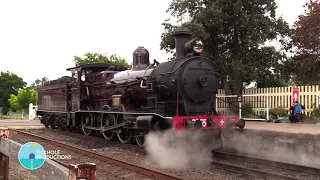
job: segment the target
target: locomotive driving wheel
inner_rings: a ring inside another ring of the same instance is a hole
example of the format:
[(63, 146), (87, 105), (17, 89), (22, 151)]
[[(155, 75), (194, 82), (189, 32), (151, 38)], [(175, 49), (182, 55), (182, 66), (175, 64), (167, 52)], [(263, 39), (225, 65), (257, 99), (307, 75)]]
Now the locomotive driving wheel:
[[(102, 116), (104, 117), (103, 118), (101, 122), (102, 124), (102, 128), (108, 127), (114, 125), (114, 123), (115, 119), (113, 114), (106, 114)], [(110, 131), (112, 130), (103, 131), (102, 129), (102, 134), (105, 139), (107, 140), (111, 140), (114, 136), (114, 132)]]
[(92, 130), (85, 127), (87, 126), (91, 126), (91, 127), (93, 126), (94, 118), (93, 114), (92, 113), (88, 113), (90, 114), (84, 115), (81, 117), (81, 125), (83, 133), (87, 136), (89, 136), (92, 132)]
[[(133, 135), (133, 131), (129, 129), (123, 128), (123, 127), (118, 130), (117, 136), (120, 142), (126, 144), (126, 143), (130, 143)], [(123, 115), (119, 114), (120, 115), (116, 115), (118, 116), (118, 120), (117, 124), (120, 124), (125, 122), (124, 117), (123, 119)]]
[(144, 147), (145, 140), (145, 136), (147, 132), (140, 131), (136, 130), (138, 131), (135, 131), (135, 140), (138, 145), (142, 147), (143, 145)]
[[(110, 130), (104, 131), (103, 128), (106, 128), (110, 126), (113, 126), (115, 121), (115, 118), (113, 114), (109, 113), (110, 114), (101, 114), (101, 133), (106, 140), (111, 140), (114, 136), (115, 133)], [(107, 105), (103, 107), (103, 110), (111, 110), (111, 107)]]

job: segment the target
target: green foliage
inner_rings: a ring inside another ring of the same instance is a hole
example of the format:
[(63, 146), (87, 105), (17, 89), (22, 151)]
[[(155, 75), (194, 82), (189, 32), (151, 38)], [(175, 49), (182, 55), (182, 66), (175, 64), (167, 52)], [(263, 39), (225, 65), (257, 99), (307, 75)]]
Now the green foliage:
[[(275, 18), (276, 5), (274, 0), (251, 1), (243, 0), (205, 0), (173, 0), (167, 11), (173, 16), (178, 19), (178, 25), (174, 25), (167, 20), (163, 23), (164, 31), (161, 36), (162, 40), (160, 49), (164, 49), (168, 52), (172, 52), (175, 47), (173, 36), (174, 31), (179, 30), (188, 30), (195, 36), (200, 38), (203, 42), (204, 46), (204, 50), (203, 54), (216, 62), (221, 69), (220, 75), (222, 84), (227, 94), (241, 94), (244, 82), (249, 83), (255, 80), (260, 84), (266, 84), (266, 78), (260, 75), (263, 74), (271, 77), (277, 75), (273, 79), (279, 84), (276, 80), (280, 78), (284, 79), (288, 78), (281, 70), (286, 57), (282, 52), (278, 51), (272, 46), (262, 46), (267, 40), (274, 40), (278, 37), (283, 45), (288, 45), (284, 38), (290, 33), (288, 24), (281, 18)], [(281, 84), (286, 83), (285, 79)], [(273, 73), (269, 70), (273, 68)]]
[(294, 57), (290, 60), (291, 70), (294, 76), (294, 80), (299, 84), (308, 85), (319, 84), (320, 82), (320, 38), (315, 38), (320, 36), (320, 4), (319, 0), (311, 1), (304, 5), (305, 9), (306, 8), (303, 14), (299, 15), (298, 20), (296, 21), (292, 30), (292, 40), (294, 45), (296, 49), (296, 53)]
[(23, 79), (15, 74), (7, 71), (8, 72), (1, 72), (0, 75), (0, 107), (2, 107), (2, 114), (5, 115), (8, 113), (10, 107), (8, 99), (9, 99), (11, 94), (17, 94), (18, 90), (25, 87), (27, 83), (23, 81)]
[(11, 94), (10, 97), (10, 99), (8, 100), (12, 111), (15, 111), (20, 109), (20, 107), (18, 103), (17, 96), (13, 94)]
[[(242, 117), (246, 117), (247, 118), (252, 117), (254, 116), (253, 105), (252, 107), (251, 103), (243, 103), (241, 109), (241, 113)], [(239, 114), (239, 107), (237, 106), (233, 106), (231, 105), (229, 109), (230, 112), (231, 110), (232, 114), (237, 115)]]
[(320, 4), (319, 0), (315, 0), (309, 2), (304, 5), (305, 9), (304, 13), (298, 16), (298, 20), (295, 22), (293, 31), (292, 36), (293, 41), (295, 45), (298, 49), (298, 52), (303, 53), (307, 53), (312, 54), (314, 53), (319, 54), (320, 52), (320, 39), (314, 37), (318, 37), (320, 34), (320, 30), (319, 32), (320, 26)]
[(101, 63), (111, 63), (111, 64), (123, 66), (129, 69), (131, 68), (131, 65), (127, 63), (126, 59), (123, 58), (114, 54), (109, 57), (106, 56), (101, 54), (95, 53), (85, 53), (84, 57), (82, 58), (83, 57), (74, 56), (74, 61), (76, 66), (88, 64)]
[(274, 109), (270, 109), (269, 113), (271, 117), (271, 118), (276, 119), (280, 117), (287, 117), (288, 115), (289, 110), (284, 108), (272, 108)]
[(320, 108), (319, 104), (318, 106), (314, 104), (313, 108), (314, 106), (313, 110), (310, 115), (312, 116), (310, 117), (316, 118), (320, 118)]
[(28, 108), (30, 103), (36, 104), (36, 93), (34, 89), (30, 88), (25, 88), (27, 89), (22, 89), (18, 91), (18, 95), (17, 96), (13, 94), (10, 95), (10, 99), (8, 99), (9, 104), (12, 109), (24, 110), (24, 109)]

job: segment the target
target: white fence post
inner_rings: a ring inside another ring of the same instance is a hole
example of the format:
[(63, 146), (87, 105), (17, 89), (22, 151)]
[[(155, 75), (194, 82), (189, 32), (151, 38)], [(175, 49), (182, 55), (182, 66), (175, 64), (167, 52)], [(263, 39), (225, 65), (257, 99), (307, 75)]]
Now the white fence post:
[(36, 115), (37, 107), (39, 106), (34, 106), (31, 102), (29, 105), (29, 120), (31, 120), (35, 119)]

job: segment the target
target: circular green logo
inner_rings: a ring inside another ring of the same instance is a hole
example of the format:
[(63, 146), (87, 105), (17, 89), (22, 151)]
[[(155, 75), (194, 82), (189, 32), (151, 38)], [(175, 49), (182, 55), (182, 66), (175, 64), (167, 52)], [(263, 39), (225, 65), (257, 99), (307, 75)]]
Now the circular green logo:
[(21, 165), (25, 168), (30, 170), (34, 170), (40, 168), (44, 163), (46, 159), (46, 155), (44, 153), (44, 149), (40, 144), (33, 142), (27, 142), (29, 143), (25, 143), (20, 149), (18, 153), (18, 158)]

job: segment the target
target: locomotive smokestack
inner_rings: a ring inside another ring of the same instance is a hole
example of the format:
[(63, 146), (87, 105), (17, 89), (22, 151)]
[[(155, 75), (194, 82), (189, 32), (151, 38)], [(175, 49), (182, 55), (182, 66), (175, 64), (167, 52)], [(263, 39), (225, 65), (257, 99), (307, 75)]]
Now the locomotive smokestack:
[(174, 36), (175, 40), (176, 56), (176, 60), (178, 60), (186, 57), (187, 55), (187, 53), (185, 47), (186, 41), (187, 43), (190, 39), (191, 40), (192, 35), (186, 31), (178, 31), (176, 32), (175, 32)]

